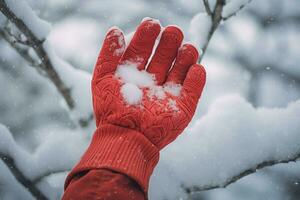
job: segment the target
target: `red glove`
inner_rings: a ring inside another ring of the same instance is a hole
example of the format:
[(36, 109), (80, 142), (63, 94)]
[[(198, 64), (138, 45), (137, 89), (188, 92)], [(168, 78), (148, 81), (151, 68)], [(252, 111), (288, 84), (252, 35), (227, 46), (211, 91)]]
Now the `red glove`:
[[(195, 64), (198, 58), (198, 53), (195, 47), (189, 44), (184, 45), (180, 48), (183, 39), (183, 35), (180, 29), (173, 26), (169, 26), (164, 29), (160, 41), (153, 57), (146, 70), (155, 75), (158, 84), (162, 85), (168, 82), (174, 82), (183, 85), (179, 96), (174, 96), (168, 93), (166, 98), (153, 101), (146, 94), (147, 88), (143, 89), (144, 95), (141, 102), (142, 106), (136, 105), (128, 105), (124, 100), (120, 90), (122, 83), (114, 74), (118, 65), (127, 61), (133, 62), (138, 61), (137, 65), (139, 69), (144, 69), (152, 51), (154, 43), (160, 32), (161, 26), (153, 20), (146, 20), (139, 25), (126, 51), (123, 33), (118, 28), (111, 29), (107, 34), (105, 39), (95, 67), (92, 83), (93, 104), (97, 127), (91, 143), (78, 165), (74, 168), (67, 178), (65, 186), (67, 186), (71, 179), (76, 173), (87, 170), (101, 168), (105, 168), (126, 174), (137, 182), (147, 193), (149, 180), (151, 174), (159, 159), (159, 151), (177, 137), (189, 123), (193, 116), (200, 96), (204, 86), (206, 77), (204, 68), (201, 65)], [(170, 100), (176, 103), (177, 111), (171, 108), (169, 104)], [(174, 66), (171, 65), (175, 59)]]

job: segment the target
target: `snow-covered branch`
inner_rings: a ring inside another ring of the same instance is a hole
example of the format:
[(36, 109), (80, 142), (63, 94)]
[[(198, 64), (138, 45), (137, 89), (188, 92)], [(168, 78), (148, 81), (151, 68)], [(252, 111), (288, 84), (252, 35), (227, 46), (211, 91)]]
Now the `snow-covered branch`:
[(282, 163), (296, 162), (296, 161), (300, 159), (300, 152), (294, 156), (290, 157), (288, 157), (285, 159), (279, 160), (275, 160), (263, 161), (263, 162), (258, 164), (254, 167), (243, 171), (239, 174), (234, 176), (229, 179), (224, 183), (221, 185), (215, 184), (217, 185), (209, 185), (201, 187), (196, 186), (188, 187), (182, 186), (187, 193), (190, 194), (192, 193), (204, 191), (219, 188), (224, 188), (233, 183), (234, 183), (244, 177), (251, 174), (256, 172), (261, 169), (267, 167)]
[(232, 0), (227, 3), (223, 10), (222, 16), (222, 20), (224, 21), (228, 19), (233, 16), (237, 15), (237, 13), (241, 10), (248, 4), (253, 0)]
[[(46, 42), (46, 38), (50, 28), (46, 22), (38, 18), (28, 5), (23, 1), (16, 1), (14, 0), (10, 1), (0, 0), (0, 10), (14, 26), (15, 25), (25, 38), (19, 38), (9, 31), (9, 27), (3, 27), (0, 33), (9, 44), (31, 65), (35, 67), (39, 72), (49, 78), (50, 80), (55, 86), (64, 99), (69, 110), (74, 111), (78, 114), (82, 112), (82, 107), (86, 108), (91, 105), (86, 101), (84, 103), (80, 102), (74, 97), (74, 93), (79, 93), (73, 90), (79, 90), (75, 82), (66, 80), (66, 70), (70, 73), (78, 74), (79, 70), (74, 69), (69, 65), (60, 59), (51, 51), (49, 46)], [(76, 116), (74, 117), (82, 127), (87, 126), (93, 116), (90, 108), (86, 110), (83, 116)], [(88, 80), (91, 76), (83, 72), (83, 80)], [(35, 55), (30, 54), (29, 49), (34, 49)], [(61, 64), (64, 66), (55, 66), (55, 64)]]
[[(78, 133), (74, 130), (66, 130), (68, 129), (54, 131), (53, 133), (48, 131), (47, 135), (42, 136), (42, 141), (35, 151), (32, 153), (27, 152), (16, 143), (8, 129), (4, 126), (0, 124), (0, 158), (7, 167), (7, 168), (15, 178), (23, 187), (28, 188), (28, 191), (37, 199), (48, 199), (44, 194), (37, 186), (44, 178), (52, 174), (69, 171), (73, 165), (77, 162), (78, 156), (82, 154), (87, 142), (82, 135), (80, 131)], [(65, 143), (66, 139), (70, 140), (71, 137), (72, 142)], [(74, 148), (74, 144), (76, 144), (76, 148)]]
[(7, 18), (9, 20), (26, 36), (28, 45), (34, 49), (39, 58), (41, 62), (37, 67), (40, 67), (46, 73), (48, 78), (53, 82), (60, 93), (61, 93), (70, 109), (74, 108), (74, 101), (71, 96), (70, 92), (70, 88), (66, 86), (57, 72), (54, 68), (42, 44), (43, 44), (45, 38), (38, 38), (34, 33), (25, 23), (25, 22), (16, 15), (7, 4), (5, 0), (0, 0), (0, 9), (1, 11)]
[[(151, 185), (153, 190), (162, 190), (160, 194), (153, 194), (153, 199), (164, 199), (159, 197), (163, 196), (167, 199), (178, 199), (185, 192), (187, 196), (192, 193), (217, 188), (222, 188), (241, 179), (243, 177), (265, 167), (281, 163), (285, 163), (295, 161), (300, 158), (300, 137), (299, 133), (300, 127), (300, 100), (291, 103), (285, 108), (255, 108), (243, 98), (238, 95), (231, 95), (218, 98), (210, 107), (206, 115), (196, 120), (195, 123), (162, 153), (160, 162), (154, 174)], [(154, 187), (162, 181), (169, 187), (163, 189)]]
[(30, 178), (27, 177), (17, 164), (15, 158), (11, 155), (12, 151), (11, 150), (15, 151), (14, 155), (19, 154), (19, 151), (23, 153), (22, 157), (26, 159), (27, 155), (27, 154), (23, 152), (17, 150), (20, 150), (16, 145), (14, 141), (6, 127), (5, 127), (0, 124), (0, 134), (1, 138), (0, 147), (0, 157), (3, 162), (14, 176), (17, 181), (24, 187), (27, 188), (31, 195), (37, 199), (46, 200), (48, 199), (43, 193)]
[(26, 177), (25, 176), (21, 170), (17, 167), (15, 162), (13, 158), (11, 156), (0, 153), (0, 157), (3, 162), (4, 163), (5, 163), (8, 168), (20, 184), (22, 184), (25, 188), (29, 189), (28, 190), (32, 195), (34, 197), (37, 199), (42, 200), (46, 200), (48, 199), (40, 190), (33, 181), (32, 181)]

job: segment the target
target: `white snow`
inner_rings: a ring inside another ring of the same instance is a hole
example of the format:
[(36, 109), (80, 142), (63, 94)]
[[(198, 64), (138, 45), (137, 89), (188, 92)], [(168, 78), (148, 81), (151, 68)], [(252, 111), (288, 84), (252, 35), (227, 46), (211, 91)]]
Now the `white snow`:
[[(247, 15), (232, 19), (226, 26), (228, 35), (217, 32), (211, 44), (216, 54), (206, 55), (204, 61), (208, 75), (207, 84), (199, 108), (196, 112), (194, 121), (176, 141), (165, 148), (161, 154), (161, 159), (151, 178), (150, 199), (177, 199), (184, 198), (185, 193), (182, 188), (182, 184), (187, 187), (195, 185), (202, 187), (212, 185), (222, 185), (230, 178), (249, 168), (253, 168), (261, 161), (286, 159), (300, 152), (299, 133), (300, 102), (297, 88), (294, 83), (280, 81), (271, 77), (265, 77), (259, 82), (266, 88), (260, 91), (260, 103), (270, 106), (285, 106), (288, 102), (292, 102), (287, 107), (277, 108), (255, 108), (242, 98), (238, 96), (223, 96), (235, 92), (246, 97), (251, 78), (251, 74), (236, 63), (230, 60), (232, 56), (243, 50), (249, 62), (254, 66), (263, 66), (262, 61), (276, 63), (273, 59), (281, 61), (280, 69), (297, 75), (299, 71), (295, 64), (298, 59), (299, 46), (296, 42), (300, 31), (291, 23), (284, 26), (285, 34), (282, 34), (282, 26), (265, 30), (261, 28), (255, 18)], [(92, 134), (92, 131), (75, 130), (59, 127), (55, 128), (40, 124), (44, 128), (37, 131), (37, 141), (38, 147), (31, 152), (27, 152), (16, 143), (6, 127), (0, 125), (0, 152), (11, 155), (16, 161), (17, 165), (25, 175), (33, 179), (42, 174), (52, 171), (70, 169), (77, 161), (88, 144), (86, 134)], [(73, 68), (54, 54), (46, 43), (47, 51), (50, 55), (52, 61), (59, 74), (67, 83), (76, 102), (76, 107), (72, 113), (75, 118), (87, 117), (92, 112), (90, 88), (90, 74)], [(145, 72), (127, 68), (119, 70), (120, 76), (124, 76), (124, 88), (135, 91), (136, 96), (132, 100), (140, 100), (139, 95), (144, 87), (150, 87), (148, 95), (155, 99), (165, 98), (166, 93), (179, 94), (180, 90), (176, 85), (168, 86), (157, 86), (154, 79)], [(107, 15), (113, 13), (113, 17), (104, 25), (92, 22), (102, 30), (106, 29), (107, 24), (127, 24), (129, 31), (132, 27), (131, 22), (143, 12), (152, 10), (148, 3), (133, 3), (124, 9), (116, 9), (121, 3), (123, 7), (127, 6), (128, 2), (118, 2), (106, 1), (107, 6), (103, 12)], [(20, 185), (14, 178), (7, 167), (0, 161), (0, 199), (33, 199), (27, 190)], [(48, 34), (49, 25), (35, 16), (28, 6), (24, 6), (24, 0), (6, 0), (12, 10), (24, 19), (26, 24), (32, 28), (35, 35), (42, 39)], [(276, 193), (278, 184), (272, 185), (268, 182), (262, 182), (262, 177), (258, 174), (251, 182), (255, 189), (250, 191), (248, 184), (228, 195), (228, 189), (222, 193), (212, 192), (209, 199), (257, 199), (249, 195), (244, 195), (243, 191), (255, 193), (266, 189), (269, 184), (273, 187), (271, 191)], [(205, 42), (205, 36), (211, 25), (209, 18), (204, 14), (200, 13), (194, 17), (190, 29), (192, 42), (201, 48)], [(57, 173), (49, 176), (37, 185), (48, 195), (53, 195), (48, 199), (59, 199), (63, 190), (62, 186), (66, 173)], [(222, 14), (225, 17), (237, 10), (244, 0), (232, 0), (227, 2)], [(272, 13), (271, 2), (255, 1), (255, 10), (264, 15)], [(164, 21), (174, 23), (174, 21), (185, 28), (187, 20), (172, 13), (160, 16)], [(299, 7), (296, 3), (284, 3), (282, 8), (284, 15), (290, 16), (298, 13)], [(21, 104), (23, 98), (14, 98), (18, 90), (14, 91), (14, 86), (9, 86), (4, 96), (7, 101), (13, 99), (12, 104)], [(79, 52), (98, 53), (88, 45), (84, 45), (80, 40), (76, 40), (82, 49), (67, 53), (82, 59)], [(4, 46), (1, 51), (6, 61), (18, 58)], [(88, 22), (82, 22), (78, 24), (85, 33), (88, 28), (92, 35), (104, 35), (93, 31), (97, 29), (80, 26)], [(169, 99), (167, 105), (175, 111), (177, 108), (176, 101)], [(88, 36), (92, 43), (100, 45), (99, 38)], [(14, 122), (18, 128), (20, 116), (13, 114)], [(299, 161), (294, 170), (294, 177), (298, 177), (299, 171)], [(8, 84), (2, 73), (0, 80), (3, 86)], [(282, 164), (285, 168), (281, 173), (289, 172), (288, 165)], [(44, 181), (48, 182), (57, 193), (51, 191)], [(209, 0), (212, 9), (217, 0)], [(125, 38), (128, 44), (134, 32)], [(97, 13), (103, 7), (93, 6)], [(244, 179), (231, 186), (240, 186)], [(216, 40), (217, 34), (222, 35), (222, 40)], [(195, 4), (196, 1), (189, 3), (188, 8)], [(46, 110), (36, 106), (34, 110)], [(196, 12), (203, 8), (199, 7), (192, 12)], [(222, 50), (219, 45), (226, 45)], [(0, 16), (1, 25), (4, 18)], [(226, 54), (230, 48), (231, 55)], [(215, 104), (210, 103), (216, 98)], [(25, 116), (24, 112), (17, 115)], [(71, 23), (67, 21), (62, 26)], [(243, 48), (237, 48), (236, 43)], [(46, 109), (51, 111), (53, 106)], [(282, 49), (286, 50), (282, 56)], [(69, 38), (70, 44), (74, 41)], [(277, 44), (287, 44), (282, 46)], [(291, 88), (296, 91), (291, 92)], [(162, 7), (163, 11), (167, 8)]]
[(166, 83), (163, 87), (164, 91), (169, 93), (173, 95), (174, 96), (179, 96), (180, 94), (181, 89), (181, 85), (179, 84), (175, 84), (171, 82)]
[[(180, 184), (190, 187), (196, 185), (200, 187), (218, 185), (222, 186), (229, 179), (248, 169), (255, 168), (256, 165), (265, 161), (274, 160), (280, 160), (293, 157), (300, 152), (300, 136), (299, 132), (300, 128), (300, 100), (291, 103), (285, 108), (274, 108), (270, 109), (264, 108), (254, 108), (248, 102), (238, 95), (230, 95), (221, 97), (212, 104), (209, 110), (208, 114), (197, 120), (195, 124), (184, 132), (175, 142), (171, 144), (162, 152), (160, 162), (151, 181), (150, 194), (152, 199), (162, 199), (163, 196), (168, 196), (168, 199), (175, 199), (176, 195), (181, 196), (180, 191)], [(171, 187), (157, 189), (162, 181)]]
[(150, 88), (150, 89), (148, 93), (148, 97), (152, 100), (155, 100), (155, 98), (162, 100), (162, 99), (166, 98), (166, 95), (163, 89), (163, 87), (159, 86), (153, 86), (151, 87)]
[(179, 111), (179, 107), (178, 109), (177, 104), (175, 100), (171, 99), (169, 99), (168, 102), (168, 106), (174, 111)]
[(241, 6), (242, 6), (248, 3), (250, 1), (248, 0), (227, 0), (225, 6), (223, 8), (222, 15), (223, 17), (227, 17), (235, 13), (237, 13)]
[[(4, 164), (2, 160), (0, 160), (0, 170), (1, 190), (0, 188), (1, 194), (1, 199), (6, 200), (17, 199), (28, 200), (32, 200), (34, 199), (32, 195), (28, 192), (28, 189), (24, 187), (20, 184), (18, 182), (15, 178), (9, 171), (8, 167)], [(1, 129), (0, 131), (1, 133)]]
[[(70, 110), (72, 118), (76, 121), (83, 119), (88, 119), (91, 115), (93, 113), (92, 109), (91, 90), (90, 91), (91, 74), (79, 69), (75, 68), (57, 56), (48, 41), (44, 41), (43, 45), (54, 67), (58, 73), (60, 77), (62, 77), (67, 87), (71, 88), (71, 94), (75, 102), (75, 106), (73, 110)], [(62, 101), (64, 105), (66, 103)], [(67, 110), (67, 105), (65, 105), (65, 106)]]
[(25, 0), (5, 0), (6, 3), (12, 12), (16, 14), (16, 16), (24, 21), (24, 22), (34, 34), (37, 38), (41, 39), (45, 39), (48, 34), (50, 31), (51, 27), (49, 23), (45, 21), (38, 17), (35, 13), (29, 6)]
[(155, 85), (155, 80), (154, 76), (150, 74), (144, 70), (138, 70), (136, 64), (132, 63), (133, 62), (128, 62), (128, 63), (120, 65), (118, 67), (116, 71), (116, 75), (121, 78), (122, 81), (126, 83), (131, 83), (136, 85), (139, 87), (149, 87)]
[(121, 92), (123, 96), (127, 103), (132, 105), (134, 104), (138, 104), (142, 98), (143, 94), (142, 90), (134, 84), (130, 83), (125, 83), (121, 88)]
[[(271, 160), (282, 160), (296, 155), (300, 150), (300, 137), (299, 133), (300, 127), (300, 100), (292, 103), (286, 108), (275, 108), (271, 109), (261, 108), (257, 109), (253, 107), (241, 97), (236, 95), (221, 97), (210, 107), (208, 114), (197, 120), (195, 125), (186, 130), (176, 141), (168, 146), (161, 154), (161, 159), (151, 179), (150, 198), (159, 200), (163, 197), (169, 197), (169, 199), (174, 199), (179, 196), (184, 197), (181, 186), (182, 183), (187, 187), (195, 185), (202, 187), (212, 185), (223, 185), (227, 180), (243, 171), (254, 167), (261, 162)], [(66, 169), (71, 168), (81, 154), (87, 144), (81, 133), (59, 128), (55, 129), (45, 127), (44, 131), (40, 131), (40, 147), (32, 154), (30, 154), (19, 147), (14, 141), (7, 128), (0, 124), (0, 152), (10, 155), (15, 159), (19, 168), (28, 176), (33, 178), (50, 171), (55, 171), (58, 169)], [(169, 106), (175, 106), (175, 102), (169, 101)], [(160, 187), (160, 183), (164, 183), (167, 187)]]
[(205, 13), (197, 13), (192, 19), (190, 23), (189, 32), (190, 40), (192, 41), (189, 41), (197, 47), (197, 48), (202, 49), (207, 41), (209, 32), (212, 25), (211, 17), (209, 16)]
[(18, 167), (25, 175), (34, 179), (44, 174), (46, 174), (50, 171), (63, 171), (71, 169), (72, 167), (78, 160), (88, 142), (84, 137), (79, 130), (72, 130), (64, 129), (60, 127), (55, 128), (53, 127), (46, 127), (42, 130), (40, 130), (38, 135), (39, 145), (37, 149), (32, 153), (27, 152), (16, 143), (8, 129), (0, 123), (0, 136), (1, 140), (0, 144), (0, 152), (6, 155), (10, 155), (15, 160)]
[(166, 98), (166, 92), (174, 96), (179, 96), (181, 88), (179, 84), (168, 83), (162, 86), (158, 86), (155, 79), (154, 75), (151, 74), (144, 70), (138, 70), (136, 64), (132, 62), (128, 62), (118, 66), (115, 75), (121, 80), (123, 84), (121, 88), (121, 92), (123, 96), (125, 101), (129, 104), (139, 104), (143, 96), (142, 88), (147, 88), (149, 89), (147, 94), (150, 100), (161, 99)]
[(6, 21), (6, 17), (0, 12), (0, 28), (3, 28), (5, 25)]
[(61, 20), (55, 23), (50, 33), (47, 38), (48, 42), (53, 45), (55, 52), (65, 60), (72, 60), (72, 62), (77, 64), (81, 69), (90, 70), (91, 72), (94, 65), (94, 60), (98, 55), (101, 44), (99, 36), (105, 36), (105, 30), (101, 28), (98, 23), (95, 24), (92, 20), (80, 17), (74, 18), (68, 18), (64, 20)]

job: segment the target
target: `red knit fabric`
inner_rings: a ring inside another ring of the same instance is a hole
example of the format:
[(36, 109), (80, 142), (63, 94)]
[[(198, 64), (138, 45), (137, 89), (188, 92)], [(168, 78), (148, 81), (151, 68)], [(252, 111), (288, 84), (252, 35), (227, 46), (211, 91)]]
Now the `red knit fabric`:
[(133, 180), (126, 176), (122, 174), (108, 170), (102, 169), (96, 170), (91, 170), (75, 176), (70, 183), (63, 196), (61, 200), (145, 200), (146, 198), (144, 193), (141, 189)]
[[(184, 45), (180, 48), (183, 37), (182, 31), (178, 27), (170, 26), (163, 31), (161, 39), (147, 69), (145, 69), (152, 52), (155, 41), (159, 34), (161, 28), (159, 24), (152, 20), (145, 20), (137, 29), (126, 50), (123, 33), (118, 29), (112, 29), (107, 33), (94, 70), (92, 82), (92, 89), (93, 105), (97, 129), (87, 150), (79, 162), (67, 177), (65, 184), (66, 189), (74, 176), (84, 171), (103, 168), (108, 169), (125, 174), (137, 182), (147, 195), (150, 176), (159, 159), (159, 151), (174, 140), (181, 134), (192, 118), (205, 83), (206, 75), (204, 68), (196, 63), (198, 56), (196, 48), (191, 45)], [(182, 85), (179, 97), (166, 92), (166, 98), (160, 99), (150, 98), (147, 94), (150, 88), (143, 88), (143, 97), (139, 105), (128, 105), (124, 100), (120, 90), (124, 83), (114, 74), (118, 65), (129, 62), (135, 62), (140, 70), (144, 69), (156, 76), (159, 86), (171, 82)]]
[(66, 187), (68, 185), (74, 175), (83, 171), (95, 169), (105, 168), (123, 173), (129, 176), (142, 186), (145, 191), (147, 191), (150, 176), (159, 159), (159, 153), (157, 147), (155, 146), (139, 132), (126, 128), (110, 125), (104, 125), (99, 128), (95, 132), (91, 143), (79, 162), (68, 176), (65, 183)]

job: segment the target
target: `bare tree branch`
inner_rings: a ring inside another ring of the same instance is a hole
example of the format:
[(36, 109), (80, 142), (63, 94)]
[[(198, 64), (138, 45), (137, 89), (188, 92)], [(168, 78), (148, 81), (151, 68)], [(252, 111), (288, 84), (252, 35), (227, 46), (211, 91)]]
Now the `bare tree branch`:
[(203, 3), (205, 7), (206, 12), (210, 17), (212, 15), (212, 11), (211, 11), (208, 0), (203, 0)]
[(7, 155), (0, 153), (0, 157), (1, 159), (9, 169), (14, 176), (20, 184), (22, 184), (36, 199), (41, 200), (48, 200), (48, 199), (42, 192), (39, 188), (37, 188), (33, 181), (32, 181), (25, 176), (24, 175), (18, 168), (13, 158)]
[(221, 19), (225, 21), (233, 16), (236, 16), (239, 11), (243, 9), (246, 5), (250, 3), (252, 0), (248, 0), (248, 2), (244, 4), (241, 5), (238, 10), (237, 10), (229, 15), (225, 17), (221, 17), (223, 18)]
[(207, 0), (203, 0), (203, 2), (205, 6), (206, 11), (209, 16), (211, 16), (212, 24), (211, 28), (210, 28), (208, 36), (206, 42), (203, 47), (202, 50), (202, 56), (200, 57), (198, 62), (202, 62), (201, 61), (207, 49), (209, 43), (215, 31), (218, 27), (221, 21), (223, 20), (223, 21), (228, 19), (235, 15), (241, 10), (249, 3), (253, 0), (249, 0), (248, 3), (242, 5), (237, 11), (226, 17), (222, 17), (222, 12), (226, 2), (225, 0), (217, 0), (216, 5), (213, 11), (214, 12), (211, 12), (208, 1)]
[(221, 185), (205, 185), (200, 187), (198, 186), (188, 187), (182, 186), (188, 194), (190, 194), (203, 191), (210, 190), (218, 188), (224, 188), (231, 184), (248, 175), (256, 172), (258, 170), (267, 167), (282, 163), (296, 162), (299, 158), (300, 160), (300, 153), (299, 153), (294, 156), (290, 157), (286, 159), (280, 160), (271, 160), (262, 162), (253, 167), (253, 168), (242, 171), (242, 172), (228, 180), (223, 184)]
[(211, 28), (210, 28), (206, 43), (204, 45), (202, 49), (202, 55), (199, 59), (199, 63), (200, 62), (204, 55), (208, 46), (209, 42), (211, 39), (215, 31), (219, 25), (222, 19), (222, 11), (225, 4), (225, 0), (217, 0), (216, 5), (214, 9), (214, 10), (210, 16), (211, 16), (212, 24)]

